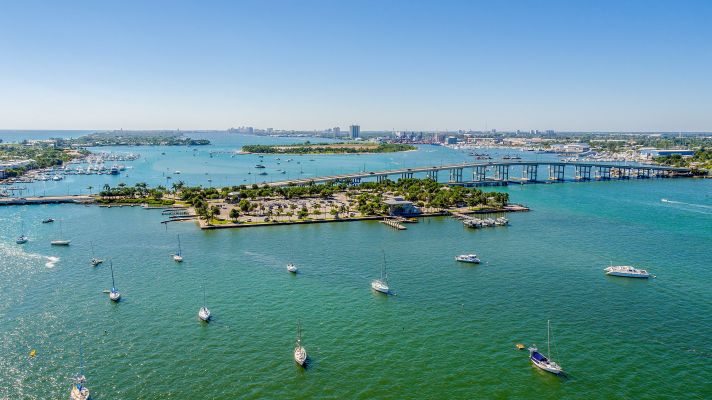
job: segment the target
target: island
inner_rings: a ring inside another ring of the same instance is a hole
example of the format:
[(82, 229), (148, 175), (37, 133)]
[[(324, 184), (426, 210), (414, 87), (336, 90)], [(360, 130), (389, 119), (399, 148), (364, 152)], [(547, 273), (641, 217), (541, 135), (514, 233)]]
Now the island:
[(297, 144), (273, 145), (246, 145), (242, 147), (242, 153), (273, 154), (352, 154), (365, 153), (387, 153), (416, 150), (415, 146), (409, 144), (387, 143), (363, 143), (353, 142), (331, 143), (312, 143), (308, 142)]
[(112, 146), (192, 146), (209, 145), (210, 141), (206, 139), (195, 139), (185, 136), (185, 133), (177, 131), (121, 131), (96, 132), (76, 138), (68, 139), (64, 139), (54, 138), (58, 147), (89, 147)]

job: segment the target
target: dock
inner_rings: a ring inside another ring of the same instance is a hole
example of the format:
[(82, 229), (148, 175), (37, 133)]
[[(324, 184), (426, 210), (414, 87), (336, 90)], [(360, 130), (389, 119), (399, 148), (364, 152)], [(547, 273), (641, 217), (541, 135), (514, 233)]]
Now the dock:
[(95, 198), (91, 196), (81, 195), (69, 195), (67, 196), (50, 196), (30, 197), (8, 198), (0, 198), (0, 206), (19, 205), (57, 204), (67, 203), (80, 204), (92, 204), (96, 202)]
[(406, 230), (407, 228), (395, 219), (390, 219), (386, 218), (380, 221), (380, 222), (398, 230)]

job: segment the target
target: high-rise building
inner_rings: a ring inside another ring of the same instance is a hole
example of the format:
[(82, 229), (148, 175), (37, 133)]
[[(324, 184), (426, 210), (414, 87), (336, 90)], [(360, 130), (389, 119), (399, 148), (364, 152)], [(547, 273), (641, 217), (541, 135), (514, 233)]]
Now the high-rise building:
[(359, 137), (360, 135), (360, 126), (358, 125), (351, 125), (350, 128), (350, 137), (351, 139), (355, 139)]
[(340, 127), (334, 127), (333, 130), (334, 137), (337, 138), (340, 136)]

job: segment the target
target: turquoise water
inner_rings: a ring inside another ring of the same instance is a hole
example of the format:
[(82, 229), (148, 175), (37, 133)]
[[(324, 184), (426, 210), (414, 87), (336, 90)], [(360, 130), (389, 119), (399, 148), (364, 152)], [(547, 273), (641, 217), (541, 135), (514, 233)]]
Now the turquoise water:
[[(510, 215), (511, 227), (469, 230), (451, 218), (430, 218), (398, 232), (372, 221), (203, 232), (190, 223), (161, 224), (161, 212), (139, 209), (55, 205), (0, 208), (0, 398), (66, 399), (73, 375), (78, 372), (78, 338), (83, 337), (86, 374), (95, 399), (292, 398), (700, 398), (712, 396), (712, 257), (712, 180), (676, 179), (508, 186), (512, 200), (529, 205), (534, 211)], [(555, 339), (554, 356), (569, 374), (562, 379), (531, 367), (526, 351), (515, 351), (514, 343), (546, 345), (546, 321), (550, 318)], [(606, 277), (601, 270), (611, 262), (646, 267), (658, 278), (645, 281)], [(123, 301), (113, 305), (102, 291), (112, 284), (108, 265), (89, 267), (91, 241), (98, 256), (112, 260)], [(385, 249), (394, 296), (377, 295), (370, 290), (370, 280), (379, 275), (382, 253)], [(298, 319), (302, 322), (304, 343), (312, 362), (306, 371), (294, 366), (292, 352)], [(49, 241), (59, 236), (59, 224), (40, 224), (47, 215), (62, 219), (64, 236), (73, 242), (69, 248), (50, 247)], [(202, 302), (202, 282), (215, 321), (201, 324), (195, 316)], [(485, 262), (477, 267), (455, 263), (452, 257), (463, 252), (477, 252)], [(169, 256), (176, 249), (176, 234), (180, 234), (186, 262), (176, 265)], [(14, 244), (23, 219), (30, 243)], [(302, 272), (294, 277), (284, 269), (287, 262), (295, 262)], [(202, 164), (183, 162), (180, 170), (199, 170)], [(36, 358), (28, 358), (30, 349), (38, 349)]]

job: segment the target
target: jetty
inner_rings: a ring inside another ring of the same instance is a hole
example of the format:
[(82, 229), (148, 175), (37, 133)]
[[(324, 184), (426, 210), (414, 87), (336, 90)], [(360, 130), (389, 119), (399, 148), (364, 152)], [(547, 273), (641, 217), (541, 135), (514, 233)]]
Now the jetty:
[(401, 230), (406, 230), (407, 228), (398, 221), (394, 219), (384, 218), (384, 219), (380, 221), (382, 223), (396, 229)]
[(84, 195), (70, 195), (66, 196), (51, 196), (29, 197), (0, 198), (0, 206), (15, 205), (26, 205), (49, 204), (74, 203), (75, 204), (91, 204), (96, 202), (95, 197)]

